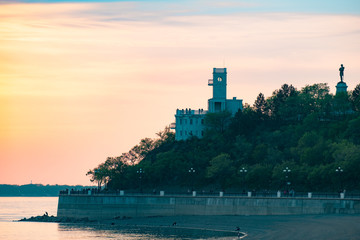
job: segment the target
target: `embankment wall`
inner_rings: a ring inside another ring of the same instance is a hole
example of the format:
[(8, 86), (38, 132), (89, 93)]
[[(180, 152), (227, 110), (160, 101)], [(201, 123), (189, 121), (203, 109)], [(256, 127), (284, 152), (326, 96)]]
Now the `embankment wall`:
[(321, 199), (299, 198), (259, 198), (253, 197), (249, 198), (245, 197), (203, 197), (181, 196), (149, 196), (89, 195), (60, 195), (58, 205), (58, 217), (86, 218), (93, 219), (108, 219), (130, 217), (167, 216), (192, 215), (276, 215), (321, 214), (360, 214), (360, 199)]

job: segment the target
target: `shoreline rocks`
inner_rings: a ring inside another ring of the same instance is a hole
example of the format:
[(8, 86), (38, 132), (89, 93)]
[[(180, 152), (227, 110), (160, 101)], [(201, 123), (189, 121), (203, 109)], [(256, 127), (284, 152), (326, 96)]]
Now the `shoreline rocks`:
[(87, 218), (77, 218), (61, 217), (61, 218), (51, 215), (53, 216), (50, 216), (46, 214), (45, 214), (41, 216), (33, 216), (29, 218), (24, 218), (17, 221), (34, 222), (47, 222), (66, 223), (88, 223), (95, 222), (97, 221), (91, 220), (90, 220)]

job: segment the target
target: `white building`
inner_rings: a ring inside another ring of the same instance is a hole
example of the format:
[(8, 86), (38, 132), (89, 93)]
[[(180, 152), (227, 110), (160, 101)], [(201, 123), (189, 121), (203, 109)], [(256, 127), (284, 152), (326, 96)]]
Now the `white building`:
[(240, 110), (242, 110), (242, 100), (234, 98), (232, 99), (226, 99), (227, 81), (227, 75), (226, 68), (213, 68), (213, 78), (208, 80), (208, 85), (213, 87), (213, 97), (208, 100), (208, 111), (202, 109), (192, 110), (191, 108), (187, 109), (177, 109), (175, 116), (176, 120), (175, 124), (171, 125), (172, 129), (175, 129), (175, 140), (185, 140), (193, 136), (200, 138), (203, 136), (205, 128), (204, 121), (205, 116), (208, 112), (212, 113), (224, 111), (228, 111), (233, 115)]

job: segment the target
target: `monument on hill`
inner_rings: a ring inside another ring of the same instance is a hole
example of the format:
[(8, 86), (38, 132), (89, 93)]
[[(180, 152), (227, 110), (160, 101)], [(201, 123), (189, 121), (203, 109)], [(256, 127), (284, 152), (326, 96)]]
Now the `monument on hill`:
[(342, 63), (340, 69), (339, 67), (340, 78), (340, 82), (337, 83), (336, 88), (336, 94), (341, 93), (347, 92), (347, 86), (345, 82), (343, 81), (344, 77), (344, 72), (345, 68)]

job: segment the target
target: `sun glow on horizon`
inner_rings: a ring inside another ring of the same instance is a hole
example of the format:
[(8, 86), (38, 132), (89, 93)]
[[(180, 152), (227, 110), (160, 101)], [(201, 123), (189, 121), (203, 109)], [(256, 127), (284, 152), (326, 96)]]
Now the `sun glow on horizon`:
[[(173, 121), (176, 108), (206, 108), (211, 89), (207, 85), (207, 80), (211, 75), (213, 67), (222, 67), (224, 58), (229, 72), (228, 97), (237, 97), (252, 105), (258, 93), (263, 92), (267, 97), (284, 83), (292, 84), (299, 89), (308, 84), (327, 82), (333, 91), (338, 78), (338, 67), (342, 63), (346, 66), (345, 79), (351, 91), (359, 82), (360, 66), (358, 59), (360, 52), (360, 16), (355, 15), (260, 12), (236, 12), (213, 14), (194, 14), (195, 6), (179, 8), (178, 4), (172, 3), (173, 9), (151, 7), (151, 3), (118, 2), (114, 3), (69, 3), (3, 4), (0, 9), (0, 118), (0, 183), (23, 184), (31, 181), (54, 184), (89, 184), (86, 172), (103, 161), (109, 156), (118, 156), (139, 142), (141, 138), (150, 137)], [(234, 1), (223, 2), (221, 7), (225, 8)]]

